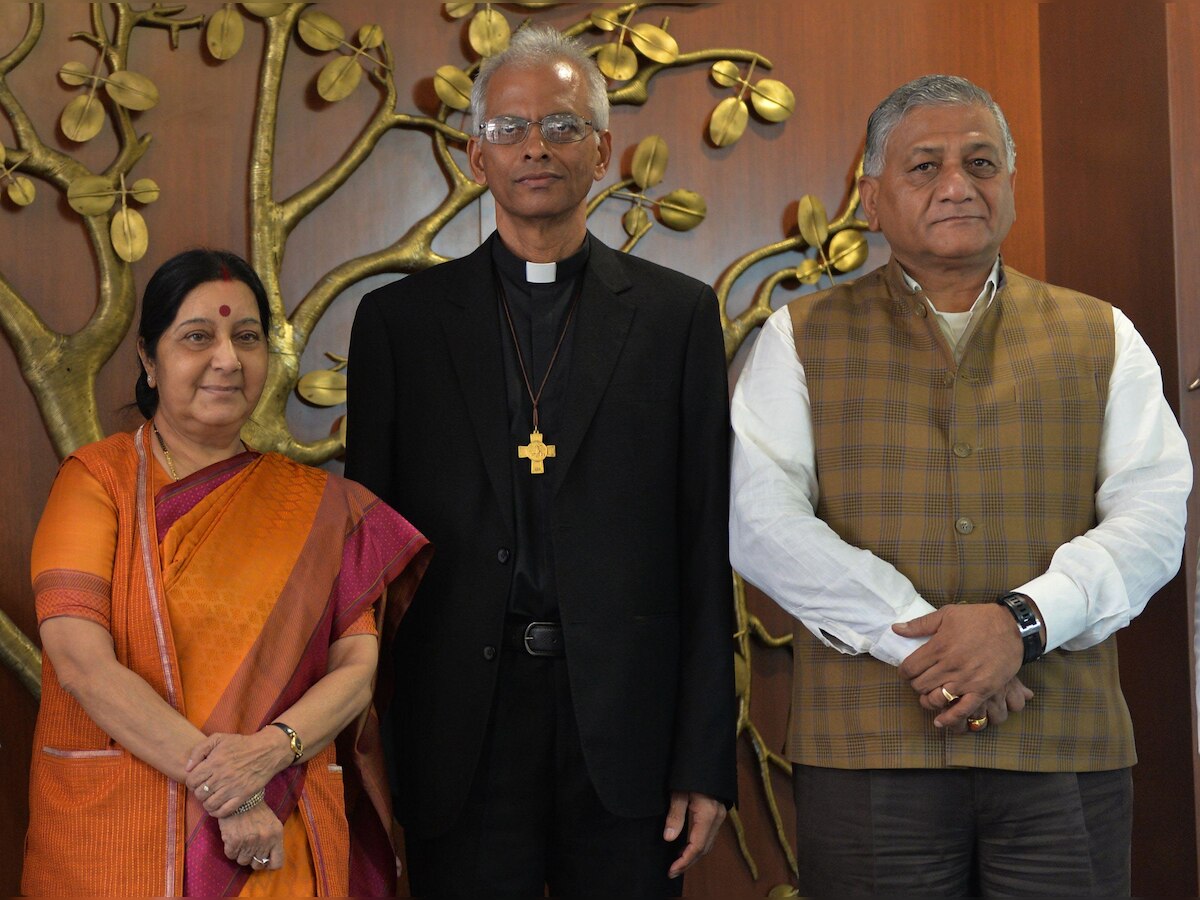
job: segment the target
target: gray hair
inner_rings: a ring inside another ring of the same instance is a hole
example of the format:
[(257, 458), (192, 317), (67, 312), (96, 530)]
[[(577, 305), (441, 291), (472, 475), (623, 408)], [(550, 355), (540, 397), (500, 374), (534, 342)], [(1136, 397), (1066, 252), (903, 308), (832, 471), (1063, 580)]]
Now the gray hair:
[(915, 108), (936, 105), (981, 105), (991, 111), (1000, 130), (1003, 139), (1006, 168), (1011, 173), (1015, 170), (1016, 149), (1007, 121), (1000, 107), (986, 90), (959, 76), (933, 74), (920, 77), (900, 86), (879, 104), (869, 117), (863, 167), (864, 174), (873, 177), (881, 175), (884, 167), (886, 144), (893, 130), (908, 112)]
[(486, 95), (488, 85), (495, 72), (505, 66), (533, 68), (558, 62), (566, 62), (574, 66), (585, 81), (590, 118), (596, 133), (607, 129), (609, 118), (609, 102), (606, 80), (594, 61), (588, 54), (586, 45), (580, 40), (566, 36), (550, 26), (542, 25), (530, 25), (520, 29), (512, 36), (508, 48), (498, 55), (484, 60), (472, 87), (471, 96), (471, 107), (476, 128), (487, 120)]

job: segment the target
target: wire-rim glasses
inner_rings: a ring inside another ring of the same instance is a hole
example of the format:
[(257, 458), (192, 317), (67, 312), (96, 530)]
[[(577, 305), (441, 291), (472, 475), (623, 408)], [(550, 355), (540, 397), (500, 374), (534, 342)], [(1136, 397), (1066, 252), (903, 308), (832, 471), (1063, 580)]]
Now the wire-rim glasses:
[(493, 144), (509, 145), (523, 142), (528, 136), (531, 126), (537, 125), (544, 140), (553, 143), (574, 143), (582, 140), (591, 132), (593, 122), (573, 113), (565, 112), (547, 115), (541, 121), (532, 121), (516, 116), (498, 116), (488, 119), (479, 126), (479, 131), (483, 138)]

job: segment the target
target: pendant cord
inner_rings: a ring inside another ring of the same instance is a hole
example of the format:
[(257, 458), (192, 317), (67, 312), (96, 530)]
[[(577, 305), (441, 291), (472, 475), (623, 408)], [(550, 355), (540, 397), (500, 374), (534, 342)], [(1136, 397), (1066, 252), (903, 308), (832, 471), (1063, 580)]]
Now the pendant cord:
[(571, 300), (566, 319), (542, 380), (535, 395), (526, 367), (513, 321), (501, 274), (495, 273), (499, 296), (512, 339), (524, 385), (532, 405), (532, 423), (534, 432), (540, 432), (538, 406), (541, 397), (557, 359), (583, 288), (583, 275), (579, 275), (579, 282)]
[(171, 454), (164, 439), (158, 429), (155, 421), (152, 418), (151, 423), (153, 432), (157, 439), (168, 466), (169, 471), (173, 481), (178, 481), (179, 477)]

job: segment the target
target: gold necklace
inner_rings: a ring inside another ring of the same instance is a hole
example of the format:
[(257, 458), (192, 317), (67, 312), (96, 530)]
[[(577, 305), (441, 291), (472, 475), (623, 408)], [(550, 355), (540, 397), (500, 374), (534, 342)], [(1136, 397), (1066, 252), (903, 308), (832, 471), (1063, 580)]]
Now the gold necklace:
[(531, 475), (544, 474), (544, 459), (556, 457), (556, 445), (545, 443), (540, 429), (539, 402), (556, 362), (583, 288), (583, 274), (578, 275), (579, 281), (571, 300), (566, 319), (540, 385), (535, 393), (528, 375), (510, 311), (505, 289), (499, 273), (494, 272), (499, 296), (509, 329), (525, 389), (532, 405), (532, 431), (529, 444), (517, 446), (518, 458), (530, 460)]
[(164, 439), (158, 429), (156, 424), (152, 419), (151, 423), (153, 431), (166, 460), (169, 471), (173, 481), (178, 481), (179, 477), (171, 454)]

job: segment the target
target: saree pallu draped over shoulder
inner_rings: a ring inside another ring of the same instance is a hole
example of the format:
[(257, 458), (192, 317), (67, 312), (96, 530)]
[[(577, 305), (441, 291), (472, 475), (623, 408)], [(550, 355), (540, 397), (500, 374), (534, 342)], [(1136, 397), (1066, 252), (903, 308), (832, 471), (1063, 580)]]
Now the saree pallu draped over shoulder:
[[(427, 542), (401, 517), (359, 485), (274, 454), (245, 453), (195, 473), (154, 495), (148, 430), (115, 436), (74, 453), (116, 504), (118, 528), (111, 589), (111, 629), (117, 658), (205, 733), (255, 733), (298, 700), (326, 671), (330, 644), (342, 636), (378, 631), (386, 641), (410, 600), (427, 562)], [(337, 741), (303, 764), (286, 769), (266, 785), (266, 802), (285, 824), (287, 860), (282, 871), (254, 873), (225, 857), (218, 823), (179, 785), (130, 754), (104, 734), (60, 686), (51, 671), (44, 685), (31, 770), (31, 819), (23, 884), (25, 894), (219, 895), (288, 893), (305, 884), (318, 895), (394, 895), (395, 861), (390, 838), (391, 816), (375, 708), (371, 706)], [(390, 582), (390, 605), (382, 599)]]

